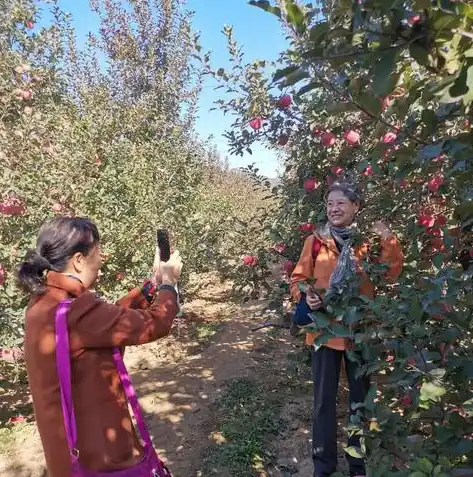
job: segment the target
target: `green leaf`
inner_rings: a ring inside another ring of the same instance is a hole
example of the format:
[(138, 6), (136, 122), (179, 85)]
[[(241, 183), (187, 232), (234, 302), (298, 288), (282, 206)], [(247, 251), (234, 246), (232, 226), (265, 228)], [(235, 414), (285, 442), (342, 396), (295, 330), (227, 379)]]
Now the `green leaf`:
[(456, 98), (464, 95), (468, 93), (469, 89), (467, 85), (468, 70), (471, 66), (471, 60), (468, 60), (463, 67), (461, 71), (453, 85), (449, 89), (449, 93), (451, 97)]
[(330, 332), (324, 332), (318, 336), (317, 337), (313, 342), (313, 346), (316, 352), (322, 345), (323, 345), (327, 343), (333, 336)]
[(395, 70), (399, 54), (398, 55), (398, 50), (393, 48), (393, 49), (386, 51), (378, 62), (374, 67), (373, 71), (374, 79), (373, 89), (376, 95), (380, 97), (384, 97), (391, 93), (397, 83), (399, 76), (393, 73)]
[(370, 94), (361, 93), (358, 97), (358, 102), (361, 107), (374, 116), (379, 116), (381, 109), (381, 102), (377, 98)]
[(411, 57), (415, 60), (421, 65), (425, 66), (429, 66), (430, 62), (429, 61), (429, 53), (427, 49), (423, 46), (415, 43), (410, 46), (410, 53)]
[(434, 378), (437, 379), (441, 379), (445, 376), (446, 372), (446, 369), (442, 368), (436, 368), (434, 369), (430, 370), (428, 374)]
[(424, 131), (426, 135), (431, 136), (435, 131), (438, 123), (437, 118), (435, 112), (429, 109), (426, 109), (422, 111), (422, 120), (426, 127)]
[(295, 84), (304, 79), (306, 79), (310, 77), (308, 73), (302, 69), (298, 69), (288, 74), (285, 79), (281, 84), (284, 86), (291, 86)]
[(442, 253), (438, 253), (433, 256), (432, 261), (437, 270), (441, 270), (443, 266), (443, 264), (444, 258)]
[(281, 10), (279, 7), (275, 7), (271, 5), (271, 3), (267, 0), (251, 0), (249, 3), (250, 5), (255, 6), (275, 15), (280, 18), (281, 18)]
[(347, 308), (349, 309), (344, 313), (343, 318), (344, 323), (348, 325), (353, 325), (361, 320), (362, 316), (358, 312), (357, 307), (352, 306), (352, 307)]
[(273, 82), (276, 82), (292, 73), (293, 73), (299, 69), (299, 67), (297, 66), (290, 66), (283, 69), (277, 70), (274, 75), (273, 78)]
[(448, 448), (447, 452), (452, 455), (455, 456), (459, 456), (457, 457), (463, 456), (469, 453), (473, 450), (473, 442), (469, 439), (463, 438), (458, 441), (456, 445)]
[(421, 305), (418, 296), (413, 296), (411, 300), (410, 311), (410, 316), (411, 316), (413, 320), (418, 321), (422, 318), (423, 313)]
[(428, 477), (425, 473), (418, 471), (415, 472), (411, 473), (410, 472), (409, 477)]
[(335, 336), (340, 337), (351, 337), (353, 333), (350, 329), (340, 324), (336, 323), (331, 326), (330, 329)]
[(414, 0), (413, 6), (413, 10), (416, 11), (418, 11), (432, 7), (431, 6), (431, 0)]
[(459, 204), (456, 208), (454, 213), (455, 217), (459, 219), (463, 222), (464, 222), (473, 217), (473, 201), (466, 201), (464, 202)]
[(456, 79), (456, 76), (452, 75), (441, 79), (437, 82), (433, 82), (427, 85), (423, 93), (422, 98), (423, 101), (428, 101), (434, 97), (435, 95), (439, 95), (443, 93), (447, 87), (454, 83)]
[(309, 83), (301, 88), (300, 89), (297, 93), (297, 96), (301, 96), (319, 87), (320, 87), (320, 82), (316, 81), (313, 81)]
[(327, 22), (323, 22), (317, 24), (311, 28), (310, 33), (310, 40), (314, 42), (319, 42), (327, 33), (329, 29), (329, 23)]
[(301, 33), (305, 31), (305, 18), (304, 13), (298, 4), (293, 1), (295, 0), (286, 0), (287, 21), (292, 25), (294, 25), (297, 31)]
[(417, 466), (419, 469), (421, 471), (427, 474), (428, 475), (432, 472), (434, 467), (432, 463), (426, 458), (422, 458), (417, 462)]
[(444, 386), (431, 382), (423, 382), (420, 393), (420, 399), (423, 401), (428, 401), (439, 402), (441, 397), (446, 394), (446, 390)]
[(354, 458), (362, 459), (366, 456), (365, 455), (360, 448), (353, 446), (348, 446), (344, 448), (345, 452)]
[(317, 326), (317, 327), (322, 328), (326, 327), (330, 322), (330, 320), (328, 316), (321, 312), (315, 311), (311, 313), (309, 313), (309, 315), (313, 320)]
[(473, 417), (473, 397), (472, 399), (465, 401), (462, 405), (463, 409), (465, 413), (469, 417)]

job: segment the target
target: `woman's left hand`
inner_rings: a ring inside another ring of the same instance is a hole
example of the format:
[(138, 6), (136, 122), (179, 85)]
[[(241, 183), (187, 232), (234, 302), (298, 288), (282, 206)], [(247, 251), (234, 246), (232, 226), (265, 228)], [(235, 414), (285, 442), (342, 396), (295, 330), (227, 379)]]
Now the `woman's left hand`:
[(378, 221), (373, 225), (372, 230), (374, 233), (383, 238), (385, 238), (391, 236), (392, 234), (391, 230), (384, 223), (380, 221)]

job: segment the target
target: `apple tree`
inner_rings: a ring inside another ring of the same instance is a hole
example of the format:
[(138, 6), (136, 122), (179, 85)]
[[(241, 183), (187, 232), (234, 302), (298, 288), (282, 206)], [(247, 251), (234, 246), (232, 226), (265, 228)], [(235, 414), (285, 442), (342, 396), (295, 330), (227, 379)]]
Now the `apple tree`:
[[(266, 227), (264, 235), (273, 241), (266, 258), (281, 265), (281, 286), (267, 285), (281, 308), (287, 297), (287, 278), (297, 260), (304, 240), (324, 218), (324, 193), (334, 180), (345, 177), (356, 180), (363, 189), (365, 202), (359, 221), (360, 239), (370, 239), (371, 247), (363, 266), (377, 287), (377, 295), (372, 301), (358, 296), (347, 297), (342, 303), (329, 304), (333, 320), (315, 315), (315, 327), (321, 332), (316, 347), (333, 335), (351, 337), (365, 373), (377, 376), (369, 396), (348, 425), (347, 432), (361, 434), (362, 448), (346, 448), (350, 454), (366, 456), (371, 476), (441, 476), (473, 464), (473, 385), (472, 296), (473, 156), (473, 134), (471, 130), (473, 53), (473, 6), (464, 1), (335, 1), (304, 5), (293, 0), (248, 2), (274, 16), (288, 36), (289, 45), (275, 64), (262, 60), (247, 64), (230, 27), (226, 31), (232, 68), (209, 70), (226, 93), (216, 104), (236, 119), (227, 135), (233, 154), (241, 154), (259, 140), (280, 154), (283, 170), (280, 183), (273, 191), (275, 205), (260, 217)], [(404, 272), (396, 284), (387, 284), (383, 278), (384, 266), (378, 263), (378, 245), (370, 230), (376, 220), (386, 221), (402, 242), (405, 255)], [(270, 267), (259, 254), (257, 263), (246, 257), (242, 266), (243, 276), (253, 284), (257, 267)], [(267, 246), (254, 238), (253, 250)], [(249, 248), (248, 257), (257, 256)]]

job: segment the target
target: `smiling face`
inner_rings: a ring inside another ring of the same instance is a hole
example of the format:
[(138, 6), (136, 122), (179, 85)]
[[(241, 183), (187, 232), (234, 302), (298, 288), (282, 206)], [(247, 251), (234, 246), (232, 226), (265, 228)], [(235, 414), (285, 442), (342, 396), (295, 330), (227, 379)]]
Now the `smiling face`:
[(326, 206), (326, 211), (329, 222), (336, 227), (345, 227), (349, 226), (354, 222), (354, 218), (360, 207), (359, 203), (351, 201), (341, 190), (332, 190), (327, 197)]

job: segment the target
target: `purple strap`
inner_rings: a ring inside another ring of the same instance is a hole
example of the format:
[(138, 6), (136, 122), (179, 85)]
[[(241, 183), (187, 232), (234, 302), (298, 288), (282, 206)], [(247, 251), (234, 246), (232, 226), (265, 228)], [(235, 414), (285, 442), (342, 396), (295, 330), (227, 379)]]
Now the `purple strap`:
[[(66, 436), (70, 450), (72, 455), (76, 457), (79, 454), (76, 447), (77, 443), (77, 430), (72, 397), (71, 378), (71, 363), (67, 320), (67, 316), (72, 300), (68, 299), (60, 302), (55, 314), (56, 357), (62, 407)], [(119, 377), (127, 399), (131, 407), (142, 440), (146, 449), (152, 448), (152, 442), (147, 428), (145, 424), (140, 406), (120, 351), (118, 348), (113, 348), (113, 356)]]

